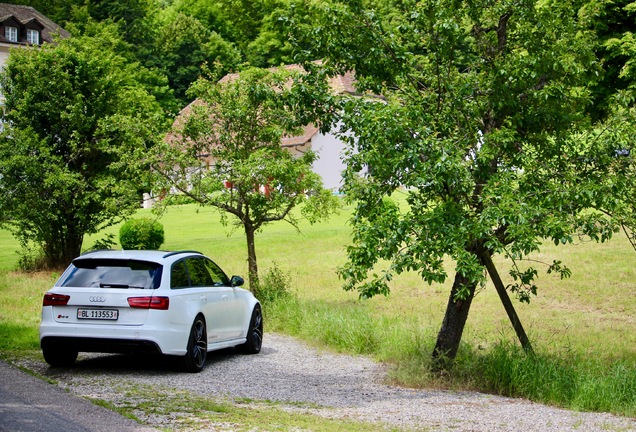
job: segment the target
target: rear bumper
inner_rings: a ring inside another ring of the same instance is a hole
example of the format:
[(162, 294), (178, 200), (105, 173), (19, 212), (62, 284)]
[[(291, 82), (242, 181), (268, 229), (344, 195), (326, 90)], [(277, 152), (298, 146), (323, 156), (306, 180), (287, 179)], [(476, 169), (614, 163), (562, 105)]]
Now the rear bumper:
[(41, 347), (63, 346), (78, 352), (127, 353), (134, 352), (155, 352), (170, 355), (185, 355), (190, 328), (184, 325), (171, 324), (170, 327), (153, 325), (149, 322), (141, 326), (113, 325), (106, 323), (84, 323), (80, 324), (55, 322), (46, 306), (42, 314), (42, 320), (39, 328), (40, 342)]
[(72, 350), (80, 352), (119, 353), (130, 354), (134, 353), (157, 354), (161, 354), (162, 352), (158, 344), (152, 341), (146, 340), (135, 340), (125, 339), (103, 338), (69, 337), (57, 336), (46, 336), (41, 339), (40, 344), (42, 349), (59, 349)]

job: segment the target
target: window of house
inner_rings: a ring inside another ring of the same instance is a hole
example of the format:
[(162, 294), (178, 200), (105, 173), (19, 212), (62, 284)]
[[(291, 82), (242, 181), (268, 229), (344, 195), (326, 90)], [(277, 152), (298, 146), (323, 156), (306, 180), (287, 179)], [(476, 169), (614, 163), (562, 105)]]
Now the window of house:
[(5, 27), (5, 38), (9, 41), (13, 42), (17, 42), (18, 38), (18, 29), (15, 27), (6, 26), (8, 27)]
[(39, 45), (39, 31), (30, 29), (27, 29), (27, 42), (34, 45)]

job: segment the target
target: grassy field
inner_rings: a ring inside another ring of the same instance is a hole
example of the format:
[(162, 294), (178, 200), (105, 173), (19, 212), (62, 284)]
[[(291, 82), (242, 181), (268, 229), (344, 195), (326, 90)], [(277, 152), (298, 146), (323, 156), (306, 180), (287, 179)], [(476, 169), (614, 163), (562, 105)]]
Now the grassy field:
[[(573, 270), (573, 277), (565, 280), (542, 274), (539, 280), (539, 294), (529, 305), (514, 303), (535, 348), (536, 356), (528, 357), (519, 349), (509, 323), (493, 287), (489, 285), (477, 295), (472, 307), (455, 369), (451, 375), (432, 376), (427, 372), (428, 360), (443, 316), (451, 281), (441, 285), (425, 285), (414, 273), (395, 278), (391, 296), (360, 301), (356, 293), (344, 292), (334, 270), (346, 260), (345, 248), (350, 237), (349, 209), (322, 224), (301, 226), (301, 234), (285, 223), (272, 224), (256, 236), (261, 276), (274, 266), (289, 274), (294, 296), (265, 306), (268, 329), (294, 335), (317, 344), (330, 346), (339, 351), (365, 354), (392, 365), (391, 379), (402, 385), (472, 389), (523, 397), (576, 409), (608, 411), (636, 417), (636, 253), (621, 235), (607, 244), (585, 243), (557, 247), (547, 243), (541, 254), (532, 258), (547, 262), (559, 258)], [(5, 231), (0, 231), (0, 352), (38, 348), (37, 331), (42, 294), (52, 285), (57, 275), (48, 273), (26, 275), (14, 272), (18, 261), (17, 242)], [(247, 275), (245, 242), (240, 230), (233, 232), (220, 224), (218, 215), (211, 210), (187, 205), (172, 208), (159, 220), (165, 227), (166, 239), (163, 250), (194, 249), (209, 255), (230, 274)], [(86, 239), (85, 246), (89, 247), (98, 237)], [(111, 227), (107, 232), (117, 233), (119, 227)], [(501, 275), (508, 275), (502, 263), (500, 270)], [(153, 216), (145, 209), (139, 216)]]

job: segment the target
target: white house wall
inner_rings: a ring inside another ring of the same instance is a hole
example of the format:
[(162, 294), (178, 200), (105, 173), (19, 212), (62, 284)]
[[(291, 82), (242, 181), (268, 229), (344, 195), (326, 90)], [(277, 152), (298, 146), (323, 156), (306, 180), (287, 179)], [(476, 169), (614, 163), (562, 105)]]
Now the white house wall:
[(0, 42), (0, 67), (2, 67), (6, 62), (8, 58), (9, 54), (9, 46), (6, 44), (1, 44)]
[(331, 134), (323, 134), (319, 132), (311, 138), (311, 144), (313, 151), (317, 153), (318, 158), (313, 162), (312, 170), (321, 176), (323, 181), (323, 186), (327, 189), (338, 192), (342, 185), (342, 173), (345, 168), (342, 158), (344, 150), (344, 143)]

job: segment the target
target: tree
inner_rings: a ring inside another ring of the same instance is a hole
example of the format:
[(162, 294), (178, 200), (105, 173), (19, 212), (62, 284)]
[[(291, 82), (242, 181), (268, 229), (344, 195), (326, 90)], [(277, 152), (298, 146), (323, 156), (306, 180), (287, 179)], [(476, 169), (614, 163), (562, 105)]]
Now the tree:
[(294, 49), (287, 39), (287, 35), (283, 32), (279, 22), (279, 17), (285, 12), (282, 6), (274, 8), (272, 4), (272, 9), (263, 19), (260, 26), (260, 31), (257, 37), (246, 45), (244, 49), (245, 58), (248, 64), (259, 67), (268, 67), (294, 63)]
[(279, 31), (278, 19), (279, 9), (287, 6), (289, 0), (219, 0), (215, 1), (187, 0), (176, 0), (166, 11), (164, 15), (168, 16), (180, 13), (196, 18), (207, 28), (221, 36), (223, 40), (231, 42), (241, 52), (244, 62), (256, 67), (278, 66), (290, 63), (291, 49), (285, 37)]
[(211, 66), (215, 64), (222, 65), (222, 72), (233, 71), (240, 62), (241, 56), (237, 49), (214, 32), (210, 32), (195, 18), (179, 13), (168, 22), (161, 26), (156, 41), (154, 64), (168, 76), (171, 88), (175, 91), (176, 97), (180, 99), (183, 106), (192, 100), (185, 95), (188, 89), (204, 72), (206, 65)]
[[(633, 111), (618, 107), (612, 121), (593, 126), (584, 114), (591, 97), (588, 88), (599, 70), (592, 48), (595, 40), (578, 26), (575, 8), (569, 2), (428, 0), (421, 2), (393, 2), (390, 14), (379, 14), (358, 2), (323, 2), (314, 5), (315, 24), (292, 14), (285, 19), (293, 41), (312, 59), (323, 58), (323, 67), (315, 74), (338, 74), (355, 69), (359, 91), (385, 95), (386, 102), (349, 98), (343, 101), (332, 124), (341, 124), (342, 137), (349, 142), (344, 192), (355, 207), (352, 223), (354, 232), (353, 243), (348, 249), (349, 262), (339, 270), (348, 290), (358, 289), (362, 298), (388, 293), (392, 275), (415, 270), (428, 284), (446, 281), (444, 258), (452, 258), (456, 272), (433, 355), (433, 368), (448, 368), (457, 351), (476, 289), (490, 275), (524, 346), (532, 349), (508, 297), (509, 290), (526, 303), (537, 291), (535, 265), (522, 262), (548, 238), (558, 244), (571, 242), (580, 235), (604, 242), (622, 227), (632, 236), (635, 225), (633, 206), (634, 176), (633, 144), (630, 139)], [(492, 256), (501, 255), (511, 263), (510, 284), (504, 285)], [(559, 260), (546, 264), (546, 271), (568, 276), (570, 271)], [(393, 197), (403, 195), (407, 203), (398, 206)], [(325, 111), (323, 106), (316, 104), (317, 113)]]
[(634, 86), (633, 58), (635, 54), (633, 33), (636, 29), (636, 23), (633, 16), (636, 11), (636, 3), (626, 0), (621, 0), (609, 2), (600, 0), (589, 0), (584, 3), (579, 14), (586, 27), (593, 31), (596, 37), (595, 50), (597, 56), (603, 67), (603, 72), (599, 81), (592, 86), (593, 104), (590, 109), (594, 117), (602, 119), (610, 113), (613, 95), (617, 92)]
[(5, 100), (3, 120), (5, 128), (0, 136), (0, 212), (3, 216), (3, 222), (25, 246), (32, 242), (41, 246), (48, 265), (52, 267), (66, 266), (71, 259), (80, 254), (84, 237), (116, 222), (139, 207), (144, 168), (135, 162), (152, 146), (164, 119), (156, 100), (134, 79), (139, 65), (129, 63), (110, 47), (118, 42), (105, 32), (98, 36), (71, 38), (35, 49), (17, 49), (12, 51), (0, 76), (0, 83)]
[(159, 10), (157, 4), (154, 0), (86, 0), (85, 3), (88, 12), (93, 19), (101, 22), (110, 20), (116, 24), (120, 28), (120, 33), (125, 41), (141, 46), (150, 44), (154, 41), (155, 14)]
[[(114, 23), (109, 19), (102, 21), (97, 21), (90, 16), (86, 7), (74, 9), (73, 22), (69, 22), (67, 29), (72, 35), (88, 38), (101, 38), (108, 33), (108, 49), (118, 56), (122, 57), (121, 61), (127, 63), (138, 64), (138, 67), (128, 69), (130, 79), (139, 83), (156, 99), (163, 109), (167, 116), (174, 116), (184, 105), (176, 98), (170, 82), (163, 69), (156, 66), (155, 57), (148, 53), (148, 47), (143, 45), (137, 46), (125, 41), (122, 37), (120, 31), (120, 25)], [(152, 47), (153, 55), (157, 48)]]
[(297, 227), (297, 216), (292, 210), (298, 206), (302, 206), (302, 215), (313, 222), (328, 215), (335, 210), (337, 202), (330, 192), (322, 188), (321, 178), (310, 169), (316, 155), (310, 150), (295, 158), (288, 150), (281, 147), (281, 138), (286, 134), (297, 133), (302, 122), (301, 110), (295, 102), (289, 89), (290, 75), (284, 71), (276, 72), (252, 68), (218, 83), (208, 79), (200, 79), (192, 89), (198, 97), (181, 123), (177, 122), (171, 138), (158, 150), (155, 168), (161, 175), (165, 189), (172, 189), (191, 198), (200, 204), (218, 209), (226, 223), (228, 216), (235, 218), (235, 223), (243, 228), (247, 243), (249, 281), (252, 288), (258, 287), (258, 269), (255, 245), (255, 235), (263, 226), (272, 222), (284, 220)]

